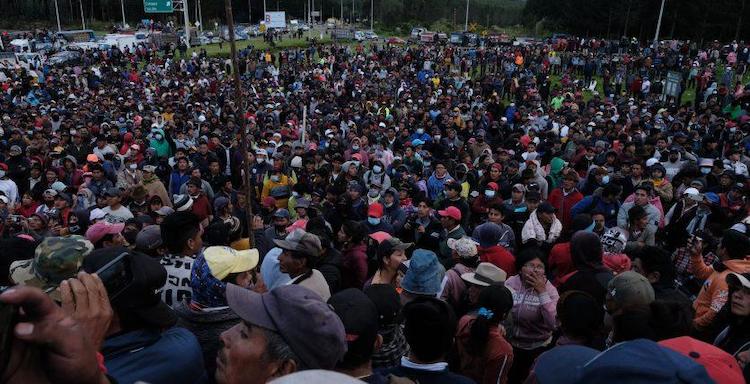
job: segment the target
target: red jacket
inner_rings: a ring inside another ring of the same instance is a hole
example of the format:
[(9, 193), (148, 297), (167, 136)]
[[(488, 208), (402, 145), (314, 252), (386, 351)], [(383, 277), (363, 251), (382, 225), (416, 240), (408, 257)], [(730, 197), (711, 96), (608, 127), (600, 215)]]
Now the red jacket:
[(572, 262), (572, 258), (570, 248), (570, 242), (563, 243), (559, 243), (553, 246), (550, 252), (548, 260), (548, 268), (553, 278), (552, 282), (555, 287), (559, 287), (563, 282), (563, 277), (576, 270), (575, 269)]
[(555, 189), (549, 194), (548, 201), (557, 211), (556, 215), (561, 222), (564, 230), (569, 228), (572, 220), (571, 213), (571, 208), (578, 202), (583, 199), (583, 195), (576, 189), (572, 192), (566, 195), (563, 192), (561, 187)]
[(488, 262), (502, 269), (509, 276), (516, 275), (515, 264), (515, 256), (499, 244), (491, 247), (478, 247), (478, 251), (481, 262)]

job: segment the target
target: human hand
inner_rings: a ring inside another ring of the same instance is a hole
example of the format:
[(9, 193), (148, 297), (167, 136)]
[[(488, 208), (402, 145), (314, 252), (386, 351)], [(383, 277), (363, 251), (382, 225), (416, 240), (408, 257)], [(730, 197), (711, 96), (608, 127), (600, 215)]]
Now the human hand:
[(689, 254), (692, 256), (702, 256), (703, 250), (703, 244), (702, 240), (696, 237), (692, 237), (689, 241), (688, 246)]
[(543, 293), (546, 289), (546, 276), (541, 276), (534, 274), (528, 274), (527, 277), (527, 283), (538, 293)]
[(747, 351), (740, 352), (736, 357), (739, 364), (742, 369), (744, 370), (744, 369), (750, 361), (750, 350), (745, 350)]
[(426, 229), (423, 225), (421, 225), (417, 228), (417, 232), (421, 233), (425, 233)]
[(84, 326), (68, 315), (38, 288), (23, 286), (14, 286), (0, 295), (0, 302), (20, 307), (22, 313), (20, 322), (14, 326), (14, 335), (16, 342), (11, 353), (23, 352), (24, 347), (36, 349), (35, 353), (22, 353), (16, 370), (10, 373), (11, 377), (2, 377), (9, 382), (14, 381), (13, 377), (31, 377), (43, 375), (48, 382), (63, 382), (83, 384), (108, 383), (106, 376), (100, 371), (96, 355), (97, 351), (86, 336)]
[(87, 331), (87, 335), (92, 344), (99, 350), (105, 337), (113, 316), (113, 311), (109, 301), (108, 295), (103, 283), (97, 275), (79, 272), (76, 278), (65, 280), (60, 284), (60, 290), (62, 301), (62, 308), (66, 315), (70, 316), (84, 326)]

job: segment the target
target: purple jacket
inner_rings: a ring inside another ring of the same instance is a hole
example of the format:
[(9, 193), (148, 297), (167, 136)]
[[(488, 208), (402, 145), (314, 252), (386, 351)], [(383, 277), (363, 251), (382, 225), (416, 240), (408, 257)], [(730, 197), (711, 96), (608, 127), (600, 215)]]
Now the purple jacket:
[(509, 333), (509, 340), (513, 346), (523, 349), (534, 349), (548, 344), (556, 325), (556, 306), (560, 295), (550, 281), (546, 281), (546, 291), (539, 295), (532, 287), (525, 287), (519, 274), (509, 278), (504, 284), (512, 292), (514, 304), (511, 313), (513, 323)]

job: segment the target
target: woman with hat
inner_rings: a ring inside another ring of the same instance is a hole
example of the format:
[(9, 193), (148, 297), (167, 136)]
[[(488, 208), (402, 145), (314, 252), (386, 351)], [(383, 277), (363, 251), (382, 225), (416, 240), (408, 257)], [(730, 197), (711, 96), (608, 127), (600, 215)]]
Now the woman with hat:
[(378, 264), (377, 269), (374, 274), (364, 285), (365, 290), (369, 286), (375, 284), (389, 284), (398, 289), (399, 285), (398, 277), (400, 268), (402, 263), (407, 260), (405, 250), (412, 246), (412, 243), (405, 243), (395, 237), (391, 237), (380, 242), (377, 249)]
[(731, 272), (725, 277), (729, 292), (726, 303), (716, 316), (714, 320), (714, 327), (724, 327), (720, 334), (715, 339), (713, 344), (737, 358), (744, 367), (743, 372), (746, 380), (750, 380), (750, 352), (750, 328), (747, 323), (750, 318), (750, 273), (739, 273)]
[(513, 325), (508, 334), (513, 348), (514, 363), (509, 374), (509, 380), (513, 383), (522, 382), (528, 374), (530, 368), (537, 356), (547, 349), (552, 340), (552, 334), (556, 327), (556, 308), (559, 295), (557, 290), (546, 277), (545, 272), (546, 268), (543, 259), (544, 255), (537, 248), (528, 248), (516, 256), (516, 269), (520, 272), (506, 281), (505, 285), (513, 293), (513, 306), (511, 313), (513, 320)]
[(507, 316), (513, 305), (513, 297), (509, 289), (501, 285), (491, 285), (480, 292), (478, 300), (479, 309), (462, 317), (458, 323), (456, 339), (454, 349), (455, 353), (454, 370), (459, 373), (468, 377), (481, 384), (489, 384), (506, 383), (509, 370), (513, 364), (513, 348), (505, 338), (505, 330), (500, 324)]

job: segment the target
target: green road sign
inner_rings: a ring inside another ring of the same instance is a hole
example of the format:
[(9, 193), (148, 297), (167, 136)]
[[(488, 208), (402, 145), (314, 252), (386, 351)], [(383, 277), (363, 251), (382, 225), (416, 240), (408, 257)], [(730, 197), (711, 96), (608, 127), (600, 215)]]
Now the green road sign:
[(172, 0), (144, 0), (144, 13), (172, 13), (173, 9)]

